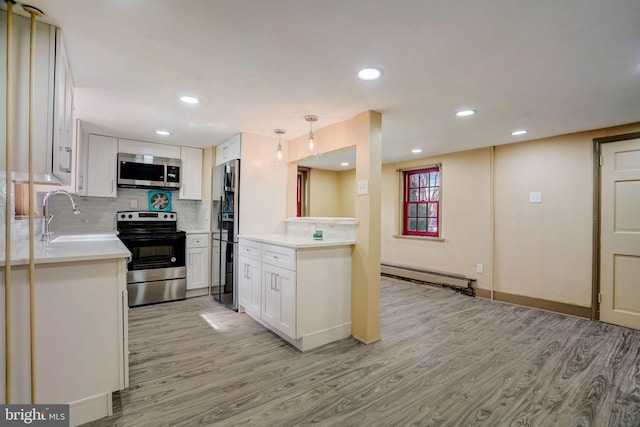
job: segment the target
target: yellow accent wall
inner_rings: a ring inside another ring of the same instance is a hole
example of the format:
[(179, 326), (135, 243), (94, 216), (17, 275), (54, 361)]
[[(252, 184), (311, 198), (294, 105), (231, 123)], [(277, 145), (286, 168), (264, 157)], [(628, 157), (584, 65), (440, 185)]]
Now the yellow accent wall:
[(334, 171), (311, 168), (309, 171), (309, 216), (316, 217), (355, 217), (355, 206), (356, 190), (355, 169), (350, 171)]
[[(478, 288), (508, 293), (587, 307), (591, 306), (593, 253), (593, 139), (640, 131), (640, 123), (635, 124), (445, 155), (399, 163), (382, 165), (382, 218), (381, 261), (414, 267), (460, 274), (477, 279)], [(442, 164), (442, 240), (397, 237), (400, 231), (400, 185), (398, 169), (437, 164)], [(542, 203), (529, 203), (529, 192), (542, 192)], [(476, 264), (484, 264), (484, 274), (476, 273)]]

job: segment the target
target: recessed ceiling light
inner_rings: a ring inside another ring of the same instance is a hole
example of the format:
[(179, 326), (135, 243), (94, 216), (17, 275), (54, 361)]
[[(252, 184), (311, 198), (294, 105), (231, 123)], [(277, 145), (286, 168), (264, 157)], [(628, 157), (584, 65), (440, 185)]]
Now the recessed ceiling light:
[(156, 134), (160, 135), (167, 136), (171, 134), (169, 131), (163, 130), (156, 130)]
[(376, 68), (364, 68), (358, 72), (358, 77), (362, 80), (375, 80), (380, 79), (383, 73), (384, 72), (380, 69)]
[(422, 149), (412, 149), (411, 152), (415, 154), (423, 152), (422, 151)]
[(516, 131), (512, 131), (511, 134), (512, 136), (516, 136), (523, 135), (527, 133), (527, 130), (514, 130)]
[(475, 114), (477, 112), (474, 110), (468, 109), (466, 110), (461, 110), (455, 113), (459, 117), (465, 117), (470, 116)]
[(341, 162), (340, 165), (343, 166), (349, 166), (349, 162)]
[(195, 104), (199, 103), (199, 99), (191, 96), (181, 96), (180, 99), (182, 102), (190, 104)]

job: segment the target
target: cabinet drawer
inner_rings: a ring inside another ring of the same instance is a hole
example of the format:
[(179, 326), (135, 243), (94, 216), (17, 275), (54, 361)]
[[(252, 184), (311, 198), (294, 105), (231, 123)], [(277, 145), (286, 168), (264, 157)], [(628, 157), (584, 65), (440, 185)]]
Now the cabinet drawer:
[(286, 247), (266, 244), (262, 246), (262, 262), (268, 263), (272, 265), (283, 267), (283, 268), (296, 271), (296, 253), (295, 249)]
[(250, 240), (239, 239), (239, 243), (238, 252), (239, 256), (245, 256), (251, 259), (261, 261), (261, 243)]
[(187, 248), (198, 248), (207, 247), (208, 243), (208, 241), (207, 234), (194, 234), (190, 235), (187, 235), (187, 239), (186, 244)]

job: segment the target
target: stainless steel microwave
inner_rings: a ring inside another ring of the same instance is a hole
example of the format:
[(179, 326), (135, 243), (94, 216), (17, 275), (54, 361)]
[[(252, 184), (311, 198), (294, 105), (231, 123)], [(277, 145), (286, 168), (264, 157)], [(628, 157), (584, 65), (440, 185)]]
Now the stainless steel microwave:
[(118, 178), (117, 183), (119, 187), (143, 188), (179, 189), (181, 185), (181, 160), (148, 155), (124, 153), (118, 153), (118, 168), (117, 173)]

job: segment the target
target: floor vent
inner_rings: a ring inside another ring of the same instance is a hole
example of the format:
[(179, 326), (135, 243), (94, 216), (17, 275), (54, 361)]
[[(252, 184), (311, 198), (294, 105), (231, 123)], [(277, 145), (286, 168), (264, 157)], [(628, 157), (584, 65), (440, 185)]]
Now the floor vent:
[(475, 297), (476, 280), (461, 275), (417, 269), (409, 267), (381, 263), (381, 275), (388, 277), (393, 277), (409, 281), (420, 284), (425, 284), (450, 289), (463, 294)]

